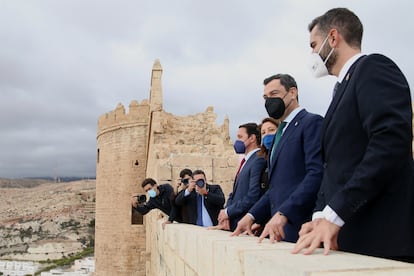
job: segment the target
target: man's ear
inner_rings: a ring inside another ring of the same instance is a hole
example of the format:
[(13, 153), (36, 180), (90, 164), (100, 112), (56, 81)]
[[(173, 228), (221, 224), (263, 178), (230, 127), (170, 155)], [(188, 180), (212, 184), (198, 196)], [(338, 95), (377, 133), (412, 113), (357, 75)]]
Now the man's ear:
[(336, 48), (340, 39), (341, 39), (339, 34), (337, 30), (336, 29), (332, 29), (329, 34), (330, 37), (328, 38), (328, 42), (331, 48)]
[(298, 91), (296, 87), (291, 87), (289, 90), (289, 91), (291, 94), (292, 99), (297, 99), (298, 93)]

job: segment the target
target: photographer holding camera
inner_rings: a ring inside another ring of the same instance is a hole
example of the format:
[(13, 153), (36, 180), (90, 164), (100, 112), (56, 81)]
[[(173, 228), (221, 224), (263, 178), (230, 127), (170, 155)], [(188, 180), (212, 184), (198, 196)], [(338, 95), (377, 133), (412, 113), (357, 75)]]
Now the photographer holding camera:
[[(132, 197), (131, 206), (137, 211), (143, 215), (147, 214), (150, 210), (154, 209), (158, 209), (165, 213), (165, 214), (169, 215), (168, 222), (171, 223), (175, 220), (181, 222), (181, 219), (177, 218), (177, 213), (176, 208), (174, 202), (175, 194), (173, 188), (170, 184), (166, 184), (158, 185), (154, 179), (150, 178), (145, 178), (141, 185), (145, 192), (150, 197), (147, 203), (145, 195), (136, 195)], [(166, 222), (162, 225), (164, 226)]]
[(188, 187), (177, 195), (175, 202), (177, 206), (185, 207), (187, 209), (188, 223), (206, 227), (207, 227), (219, 224), (217, 218), (220, 211), (223, 207), (225, 199), (222, 189), (219, 185), (211, 185), (207, 183), (205, 173), (201, 170), (195, 170), (193, 173), (192, 178), (189, 182)]
[(178, 177), (176, 185), (174, 188), (175, 194), (177, 194), (186, 189), (189, 183), (189, 181), (192, 177), (192, 170), (188, 168), (185, 168), (181, 170), (179, 174), (179, 179)]
[[(182, 193), (184, 193), (187, 188), (189, 184), (190, 180), (192, 180), (192, 174), (193, 174), (191, 170), (187, 168), (181, 170), (179, 176), (180, 177), (177, 181), (176, 187), (175, 188), (176, 192), (176, 196), (177, 196)], [(177, 210), (177, 214), (180, 214), (183, 223), (190, 223), (189, 220), (187, 206), (177, 206), (175, 203)]]

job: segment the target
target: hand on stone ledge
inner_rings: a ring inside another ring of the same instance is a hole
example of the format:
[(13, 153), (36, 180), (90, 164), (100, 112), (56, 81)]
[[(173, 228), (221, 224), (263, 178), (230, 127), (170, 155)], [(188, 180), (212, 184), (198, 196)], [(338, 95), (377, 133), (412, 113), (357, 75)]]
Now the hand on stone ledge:
[(162, 224), (162, 229), (164, 230), (165, 229), (165, 225), (167, 224), (171, 224), (172, 222), (168, 220), (166, 222), (165, 220)]
[(215, 226), (211, 226), (206, 229), (210, 230), (225, 230), (229, 231), (230, 229), (230, 224), (228, 219), (224, 220), (222, 220), (219, 224)]

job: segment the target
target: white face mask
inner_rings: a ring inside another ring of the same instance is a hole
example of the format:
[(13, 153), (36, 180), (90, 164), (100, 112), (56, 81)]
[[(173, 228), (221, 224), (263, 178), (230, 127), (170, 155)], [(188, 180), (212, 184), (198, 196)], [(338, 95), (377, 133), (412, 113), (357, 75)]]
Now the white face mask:
[(318, 52), (319, 53), (312, 53), (311, 56), (310, 64), (310, 68), (314, 76), (314, 77), (318, 78), (329, 75), (328, 68), (327, 70), (326, 63), (333, 52), (335, 48), (332, 48), (325, 60), (326, 61), (323, 61), (321, 55), (320, 57), (320, 53), (328, 39), (329, 35), (325, 38), (325, 39), (320, 48)]
[(153, 189), (149, 189), (147, 193), (150, 198), (152, 198), (156, 197), (156, 191)]

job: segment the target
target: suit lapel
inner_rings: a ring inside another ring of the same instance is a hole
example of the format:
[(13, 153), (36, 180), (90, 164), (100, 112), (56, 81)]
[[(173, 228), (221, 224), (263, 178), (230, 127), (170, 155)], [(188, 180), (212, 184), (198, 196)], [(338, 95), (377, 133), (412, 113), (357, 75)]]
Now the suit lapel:
[(237, 189), (238, 185), (238, 180), (242, 178), (245, 171), (246, 170), (248, 170), (248, 168), (251, 164), (255, 158), (257, 153), (256, 151), (254, 154), (249, 157), (249, 159), (247, 159), (239, 174), (239, 177), (237, 177), (234, 183), (233, 192), (233, 197)]
[(357, 64), (366, 56), (362, 56), (355, 62), (354, 63), (348, 71), (344, 79), (339, 86), (338, 90), (336, 92), (326, 113), (322, 124), (321, 132), (322, 146), (324, 143), (324, 141), (326, 130), (328, 127), (332, 118), (333, 114), (342, 98), (352, 76), (354, 71), (357, 66)]
[(280, 153), (286, 142), (287, 141), (288, 141), (290, 136), (294, 133), (296, 129), (300, 124), (301, 120), (307, 113), (308, 112), (304, 109), (297, 114), (289, 124), (280, 139), (277, 145), (275, 152), (274, 151), (275, 157), (273, 158), (273, 162), (269, 167), (269, 179), (274, 170), (274, 168), (277, 162)]

